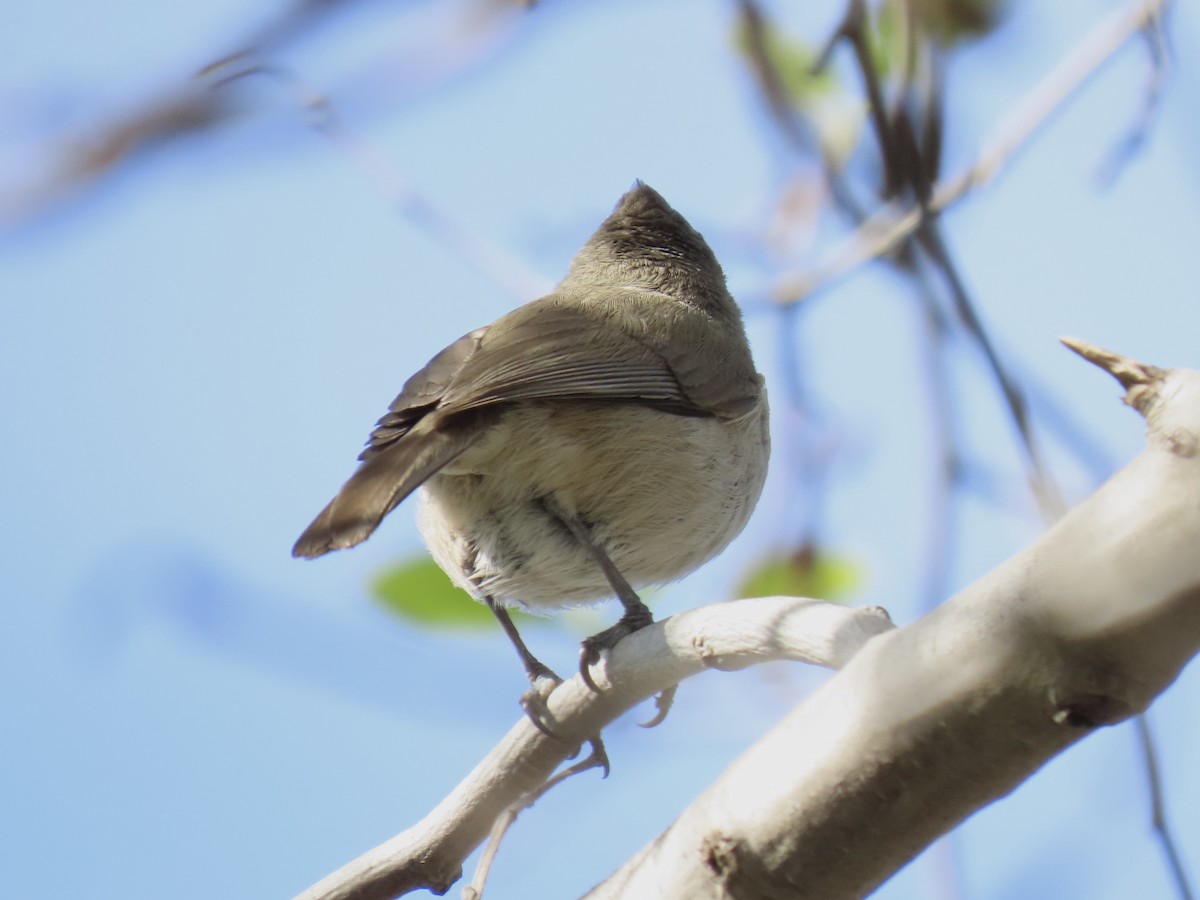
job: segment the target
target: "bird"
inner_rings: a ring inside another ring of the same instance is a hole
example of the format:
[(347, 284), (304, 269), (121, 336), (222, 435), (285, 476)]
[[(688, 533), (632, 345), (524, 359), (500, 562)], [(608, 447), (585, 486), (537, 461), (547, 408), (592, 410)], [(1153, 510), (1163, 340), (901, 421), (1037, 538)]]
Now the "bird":
[(597, 689), (589, 669), (621, 639), (653, 621), (637, 590), (681, 579), (724, 549), (744, 528), (764, 486), (770, 451), (768, 406), (764, 378), (755, 368), (740, 309), (727, 288), (723, 270), (703, 237), (651, 187), (637, 180), (572, 260), (565, 276), (550, 293), (460, 337), (409, 379), (371, 433), (356, 470), (297, 540), (292, 555), (309, 559), (359, 544), (411, 493), (419, 494), (418, 525), (432, 557), (454, 583), (490, 609), (518, 653), (533, 690), (522, 699), (527, 711), (540, 683), (552, 688), (561, 680), (527, 648), (507, 611), (511, 607), (542, 613), (617, 597), (624, 609), (618, 623), (581, 642), (580, 671), (589, 688)]

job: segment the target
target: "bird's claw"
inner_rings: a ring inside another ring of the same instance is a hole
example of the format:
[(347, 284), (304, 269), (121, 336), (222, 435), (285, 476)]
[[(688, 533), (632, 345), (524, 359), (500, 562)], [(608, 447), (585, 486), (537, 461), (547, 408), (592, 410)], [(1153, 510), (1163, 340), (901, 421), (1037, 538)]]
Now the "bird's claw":
[(601, 660), (603, 651), (612, 649), (620, 641), (627, 636), (647, 626), (653, 621), (649, 611), (645, 606), (627, 612), (615, 625), (588, 638), (581, 642), (580, 657), (580, 677), (593, 692), (600, 692), (591, 675), (590, 668)]
[(672, 707), (677, 690), (678, 685), (672, 685), (664, 690), (656, 696), (655, 701), (656, 713), (649, 721), (643, 723), (639, 723), (642, 728), (653, 728), (660, 724), (664, 721)]
[(602, 778), (607, 778), (610, 773), (610, 762), (603, 742), (598, 734), (596, 736), (588, 739), (592, 749), (588, 757), (573, 767), (577, 771), (584, 771), (589, 768), (600, 768), (602, 772)]
[[(553, 739), (564, 739), (551, 726), (553, 719), (548, 706), (548, 698), (562, 681), (551, 671), (546, 669), (544, 674), (540, 674), (520, 699), (521, 706), (533, 726), (544, 735)], [(603, 777), (607, 778), (610, 772), (610, 762), (604, 745), (599, 734), (587, 739), (592, 748), (590, 754), (583, 760), (571, 766), (567, 773), (574, 774), (593, 768), (601, 768)], [(575, 758), (582, 748), (578, 747), (567, 759)]]
[(538, 676), (530, 688), (520, 697), (520, 704), (531, 724), (547, 737), (555, 738), (559, 737), (551, 726), (553, 718), (548, 706), (548, 698), (561, 682), (560, 678), (547, 669), (545, 673)]
[(591, 675), (591, 666), (599, 662), (601, 658), (601, 649), (590, 644), (590, 638), (582, 642), (580, 653), (580, 676), (587, 687), (592, 691), (598, 693), (599, 689)]

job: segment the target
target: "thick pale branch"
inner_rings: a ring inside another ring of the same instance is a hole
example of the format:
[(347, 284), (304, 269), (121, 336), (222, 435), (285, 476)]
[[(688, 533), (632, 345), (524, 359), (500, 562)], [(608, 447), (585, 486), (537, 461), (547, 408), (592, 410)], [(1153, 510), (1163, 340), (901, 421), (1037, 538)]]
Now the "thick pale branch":
[(441, 893), (460, 877), (462, 862), (487, 836), (497, 816), (543, 783), (588, 738), (630, 708), (706, 668), (737, 669), (767, 660), (792, 659), (834, 668), (842, 667), (870, 638), (892, 628), (888, 615), (876, 607), (857, 610), (814, 600), (776, 597), (733, 601), (702, 607), (652, 625), (623, 640), (593, 674), (603, 690), (592, 693), (577, 676), (561, 684), (548, 700), (558, 738), (547, 737), (523, 718), (453, 791), (419, 823), (352, 862), (301, 894), (301, 900), (358, 900), (392, 897), (422, 887)]
[(927, 845), (975, 810), (1013, 789), (1052, 756), (1099, 726), (1120, 721), (1147, 707), (1200, 648), (1200, 373), (1136, 367), (1151, 374), (1138, 385), (1148, 426), (1148, 448), (1033, 545), (916, 623), (873, 640), (849, 665), (739, 759), (663, 833), (588, 897), (664, 896), (698, 898), (855, 898), (864, 896)]

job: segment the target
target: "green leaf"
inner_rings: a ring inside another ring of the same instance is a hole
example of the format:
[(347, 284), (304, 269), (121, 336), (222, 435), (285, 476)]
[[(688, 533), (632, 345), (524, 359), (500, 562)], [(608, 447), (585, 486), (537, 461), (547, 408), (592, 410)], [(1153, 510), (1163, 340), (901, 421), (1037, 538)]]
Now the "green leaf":
[[(466, 592), (455, 586), (430, 557), (424, 556), (398, 565), (383, 572), (374, 579), (371, 585), (371, 594), (387, 608), (409, 622), (428, 627), (455, 630), (493, 626), (495, 619), (485, 605), (474, 600)], [(510, 610), (515, 618), (533, 618)]]
[(810, 548), (802, 548), (796, 552), (788, 554), (776, 553), (763, 558), (750, 572), (737, 590), (738, 597), (801, 596), (840, 602), (850, 596), (861, 584), (861, 567), (849, 558), (820, 553)]
[(914, 5), (920, 26), (944, 46), (977, 39), (993, 32), (1003, 20), (1007, 12), (1008, 0), (922, 0)]
[(733, 37), (735, 46), (757, 78), (762, 78), (760, 56), (765, 57), (778, 77), (781, 91), (788, 103), (808, 120), (825, 152), (835, 161), (844, 162), (852, 152), (861, 136), (864, 108), (861, 99), (847, 91), (839, 81), (832, 66), (814, 74), (813, 67), (819, 57), (817, 45), (786, 33), (768, 21), (760, 32), (744, 17), (739, 22)]
[(908, 27), (915, 27), (919, 34), (926, 35), (946, 49), (987, 36), (997, 29), (1006, 16), (1009, 0), (915, 0), (906, 6), (896, 0), (881, 5), (873, 19), (873, 26), (867, 30), (873, 58), (881, 75), (886, 77), (890, 73), (899, 69), (907, 51), (905, 33)]
[[(834, 75), (827, 69), (816, 74), (812, 71), (817, 59), (818, 47), (810, 42), (786, 34), (772, 23), (767, 23), (762, 33), (762, 51), (779, 77), (781, 85), (791, 101), (801, 108), (805, 108), (822, 97), (838, 90), (839, 86)], [(753, 68), (756, 64), (755, 36), (747, 22), (741, 20), (734, 36), (735, 46)]]

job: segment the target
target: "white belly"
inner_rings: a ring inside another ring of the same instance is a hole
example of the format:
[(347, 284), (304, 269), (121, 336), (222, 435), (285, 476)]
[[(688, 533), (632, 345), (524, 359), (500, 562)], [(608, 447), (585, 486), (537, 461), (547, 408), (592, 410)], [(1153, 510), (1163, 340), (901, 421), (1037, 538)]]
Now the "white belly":
[(510, 411), (483, 441), (429, 480), (421, 490), (420, 528), (433, 557), (455, 582), (478, 598), (488, 596), (501, 604), (549, 608), (593, 602), (614, 594), (591, 554), (547, 510), (547, 505), (579, 520), (634, 588), (681, 578), (722, 550), (743, 528), (762, 490), (769, 452), (765, 400), (755, 411), (735, 421), (672, 415), (644, 407), (603, 405), (518, 407)]

